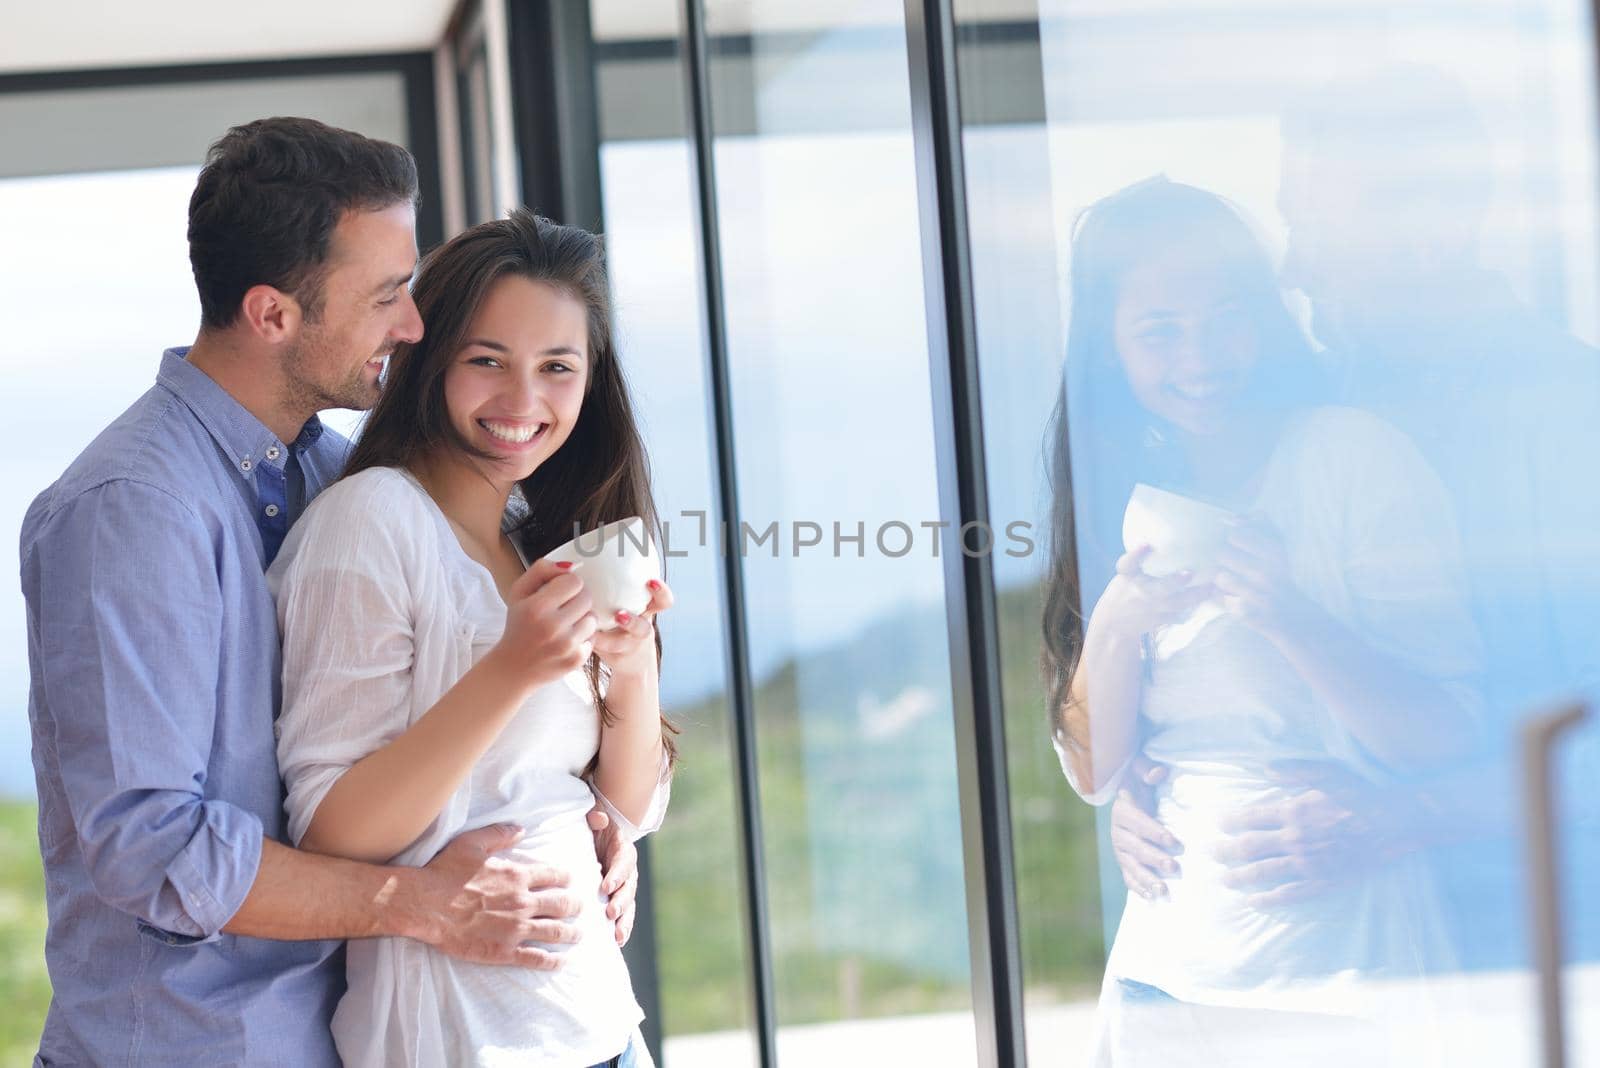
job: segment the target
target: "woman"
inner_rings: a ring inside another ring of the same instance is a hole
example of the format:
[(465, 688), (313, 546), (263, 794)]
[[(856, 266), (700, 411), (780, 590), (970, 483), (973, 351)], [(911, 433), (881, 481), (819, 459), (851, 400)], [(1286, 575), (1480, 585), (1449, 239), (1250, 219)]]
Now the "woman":
[(340, 481), (323, 493), (292, 532), (270, 573), (283, 632), (284, 695), (279, 753), (291, 833), (302, 848), (360, 859), (420, 864), (461, 831), (507, 821), (527, 828), (515, 852), (570, 872), (569, 895), (583, 904), (564, 943), (525, 946), (523, 968), (468, 964), (401, 938), (351, 942), (347, 960), (348, 988), (332, 1023), (346, 1065), (538, 1064), (567, 1068), (648, 1060), (632, 1036), (642, 1016), (608, 920), (587, 814), (598, 796), (610, 817), (634, 837), (660, 825), (673, 751), (658, 700), (658, 645), (652, 619), (673, 603), (666, 585), (652, 580), (648, 609), (600, 630), (579, 576), (541, 557), (582, 529), (638, 514), (656, 529), (645, 458), (609, 329), (607, 282), (598, 238), (521, 211), (467, 231), (427, 256), (412, 291), (427, 330), (424, 340), (394, 352), (385, 389)]
[[(1282, 797), (1273, 767), (1288, 759), (1341, 767), (1379, 784), (1451, 759), (1472, 746), (1480, 652), (1466, 609), (1450, 507), (1437, 480), (1406, 438), (1368, 413), (1318, 404), (1316, 358), (1283, 304), (1266, 250), (1232, 207), (1202, 190), (1158, 178), (1137, 184), (1089, 208), (1075, 233), (1066, 381), (1054, 422), (1052, 561), (1044, 624), (1054, 737), (1069, 782), (1091, 804), (1111, 800), (1138, 752), (1169, 768), (1157, 796), (1157, 816), (1184, 846), (1183, 868), (1164, 899), (1128, 898), (1109, 958), (1102, 1000), (1102, 1063), (1247, 1063), (1312, 1063), (1316, 1057), (1406, 1055), (1377, 1007), (1381, 982), (1414, 976), (1446, 954), (1426, 872), (1410, 857), (1309, 900), (1292, 902), (1254, 895), (1217, 857), (1231, 817)], [(1164, 546), (1120, 543), (1124, 509), (1141, 481), (1204, 502), (1210, 510), (1178, 502), (1172, 517), (1180, 535), (1187, 515), (1225, 516), (1211, 553), (1174, 574), (1153, 566)]]

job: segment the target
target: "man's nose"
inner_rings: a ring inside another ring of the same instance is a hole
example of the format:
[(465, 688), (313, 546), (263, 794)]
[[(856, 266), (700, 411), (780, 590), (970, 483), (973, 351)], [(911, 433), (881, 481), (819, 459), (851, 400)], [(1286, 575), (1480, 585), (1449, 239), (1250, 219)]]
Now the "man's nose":
[(408, 343), (416, 343), (422, 339), (424, 332), (424, 325), (418, 309), (411, 294), (407, 292), (404, 302), (407, 313), (395, 334), (397, 340)]

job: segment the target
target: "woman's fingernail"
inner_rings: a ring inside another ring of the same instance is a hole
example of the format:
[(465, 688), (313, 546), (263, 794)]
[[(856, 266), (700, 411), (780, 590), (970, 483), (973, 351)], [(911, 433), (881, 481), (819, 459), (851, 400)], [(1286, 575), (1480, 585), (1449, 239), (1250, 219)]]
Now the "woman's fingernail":
[(573, 567), (573, 563), (570, 561), (558, 561), (555, 566), (559, 569), (564, 570), (569, 570)]
[(615, 617), (618, 622), (625, 625), (631, 621), (632, 615), (626, 611), (618, 610)]
[(660, 581), (653, 579), (646, 582), (647, 589), (654, 591), (659, 590), (662, 585)]

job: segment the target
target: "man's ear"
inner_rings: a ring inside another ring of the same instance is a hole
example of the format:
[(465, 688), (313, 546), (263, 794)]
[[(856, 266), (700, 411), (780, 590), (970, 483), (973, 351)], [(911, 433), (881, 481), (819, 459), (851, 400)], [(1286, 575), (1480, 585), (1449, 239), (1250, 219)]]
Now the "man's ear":
[(243, 296), (240, 307), (240, 319), (260, 339), (271, 344), (278, 344), (292, 338), (298, 333), (303, 317), (303, 310), (294, 296), (269, 285), (262, 284), (250, 288)]

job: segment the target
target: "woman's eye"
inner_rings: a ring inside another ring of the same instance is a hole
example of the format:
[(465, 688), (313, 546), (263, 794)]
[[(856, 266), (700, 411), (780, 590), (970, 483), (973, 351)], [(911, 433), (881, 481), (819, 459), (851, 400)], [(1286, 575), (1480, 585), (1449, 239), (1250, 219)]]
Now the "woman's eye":
[(380, 306), (386, 307), (396, 305), (401, 296), (397, 293), (396, 295), (378, 302)]
[(553, 363), (546, 366), (546, 371), (560, 373), (571, 373), (573, 369), (569, 365), (562, 363)]
[(499, 366), (498, 362), (495, 358), (487, 356), (477, 356), (469, 358), (467, 362), (472, 365), (488, 367)]

